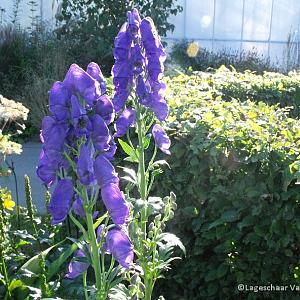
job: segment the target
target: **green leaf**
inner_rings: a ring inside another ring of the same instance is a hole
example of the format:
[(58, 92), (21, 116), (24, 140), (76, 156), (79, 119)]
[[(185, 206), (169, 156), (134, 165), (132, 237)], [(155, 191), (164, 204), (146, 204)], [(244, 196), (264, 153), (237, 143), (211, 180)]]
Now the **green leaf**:
[(40, 274), (41, 270), (39, 262), (39, 255), (41, 254), (44, 258), (48, 255), (51, 250), (60, 245), (65, 241), (65, 239), (52, 246), (43, 251), (30, 259), (21, 267), (19, 271), (24, 271), (26, 270), (33, 273), (37, 275)]
[(143, 146), (145, 150), (148, 149), (148, 148), (150, 144), (151, 138), (151, 134), (147, 134), (144, 139), (143, 144)]
[(58, 273), (60, 268), (62, 264), (64, 264), (67, 259), (76, 251), (78, 247), (77, 243), (74, 243), (66, 250), (54, 261), (50, 264), (47, 270), (47, 280), (50, 280), (52, 277), (53, 276)]
[(121, 147), (125, 153), (131, 157), (134, 152), (135, 152), (135, 149), (134, 149), (127, 143), (120, 139), (118, 139), (118, 141)]

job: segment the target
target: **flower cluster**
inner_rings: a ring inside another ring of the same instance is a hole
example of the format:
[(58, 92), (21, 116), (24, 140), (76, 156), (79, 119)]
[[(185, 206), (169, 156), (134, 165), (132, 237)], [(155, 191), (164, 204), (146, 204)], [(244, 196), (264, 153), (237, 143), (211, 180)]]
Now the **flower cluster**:
[(15, 203), (12, 199), (11, 192), (9, 191), (4, 191), (6, 192), (1, 191), (1, 197), (3, 202), (2, 205), (4, 209), (12, 211), (15, 205)]
[[(52, 224), (58, 224), (65, 220), (70, 210), (81, 217), (85, 217), (86, 210), (93, 208), (99, 197), (99, 190), (101, 190), (101, 197), (116, 227), (107, 232), (106, 250), (114, 255), (122, 266), (128, 267), (133, 259), (133, 251), (132, 246), (122, 227), (128, 223), (129, 210), (122, 193), (119, 188), (119, 179), (111, 162), (116, 150), (116, 145), (108, 127), (114, 119), (115, 113), (113, 105), (106, 93), (106, 83), (99, 66), (95, 63), (90, 63), (85, 71), (76, 64), (72, 64), (63, 81), (55, 82), (49, 94), (49, 109), (52, 114), (43, 119), (40, 137), (43, 145), (37, 169), (37, 174), (47, 187), (56, 183), (48, 209), (52, 217)], [(121, 239), (120, 235), (114, 235), (115, 231), (121, 232), (125, 238)], [(112, 238), (115, 242), (109, 243)], [(123, 255), (117, 255), (121, 251)]]
[[(116, 112), (121, 112), (116, 124), (116, 136), (120, 137), (125, 134), (127, 129), (135, 122), (135, 113), (134, 109), (124, 108), (132, 90), (134, 90), (140, 104), (150, 109), (156, 116), (158, 120), (163, 121), (167, 118), (169, 109), (164, 97), (166, 86), (162, 80), (166, 55), (159, 36), (151, 18), (147, 17), (141, 20), (137, 10), (133, 8), (132, 12), (128, 12), (128, 18), (127, 22), (123, 24), (115, 40), (114, 54), (115, 62), (112, 71), (115, 93), (113, 98), (113, 102)], [(159, 125), (156, 125), (154, 138), (157, 142), (156, 136), (160, 141), (162, 136), (168, 139), (167, 135)], [(161, 150), (168, 154), (169, 145), (167, 148), (168, 141)], [(161, 143), (156, 143), (159, 148)]]

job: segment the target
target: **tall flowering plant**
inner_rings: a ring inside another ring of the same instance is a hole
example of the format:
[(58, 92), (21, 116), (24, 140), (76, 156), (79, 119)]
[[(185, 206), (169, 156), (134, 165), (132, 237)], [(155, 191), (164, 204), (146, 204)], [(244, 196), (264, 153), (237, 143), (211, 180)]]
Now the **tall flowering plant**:
[[(68, 216), (80, 230), (82, 237), (76, 241), (78, 249), (69, 265), (66, 275), (70, 280), (82, 274), (86, 299), (92, 296), (93, 289), (87, 287), (87, 270), (91, 266), (94, 272), (95, 284), (94, 293), (95, 299), (106, 299), (109, 292), (117, 282), (116, 277), (119, 269), (131, 267), (134, 255), (133, 246), (127, 234), (127, 226), (129, 219), (129, 208), (119, 187), (119, 178), (112, 164), (116, 148), (116, 144), (110, 128), (115, 116), (115, 110), (113, 104), (106, 94), (106, 82), (98, 65), (94, 63), (90, 63), (85, 71), (76, 64), (71, 65), (63, 81), (55, 82), (49, 94), (49, 108), (51, 115), (45, 117), (42, 122), (42, 128), (40, 137), (43, 144), (37, 169), (37, 174), (46, 186), (54, 186), (48, 210), (51, 215), (53, 226), (62, 223)], [(97, 209), (102, 203), (108, 212), (100, 217)], [(107, 269), (105, 262), (107, 253), (111, 256), (111, 263)], [(115, 260), (120, 265), (115, 268)]]
[[(130, 221), (129, 230), (137, 258), (136, 262), (141, 268), (141, 272), (128, 277), (131, 282), (130, 286), (130, 296), (141, 299), (151, 299), (152, 292), (156, 281), (169, 266), (170, 262), (176, 258), (172, 257), (174, 246), (178, 246), (184, 251), (184, 247), (176, 236), (170, 233), (163, 233), (165, 223), (173, 217), (176, 206), (174, 192), (163, 198), (151, 196), (151, 190), (156, 176), (162, 172), (161, 165), (167, 163), (163, 160), (156, 160), (157, 149), (170, 156), (170, 140), (162, 126), (167, 117), (169, 109), (164, 97), (166, 86), (163, 81), (164, 65), (166, 54), (152, 19), (148, 17), (141, 19), (137, 10), (133, 9), (128, 15), (127, 22), (123, 24), (115, 40), (114, 51), (115, 63), (112, 70), (113, 80), (115, 91), (112, 101), (117, 115), (114, 137), (118, 138), (119, 143), (128, 156), (125, 160), (131, 162), (138, 167), (132, 168), (124, 168), (128, 182), (126, 193), (127, 198), (133, 208)], [(137, 142), (133, 143), (131, 139), (132, 133), (130, 127), (134, 127), (137, 137)], [(149, 152), (152, 137), (154, 141), (153, 154)], [(138, 191), (138, 199), (133, 198)], [(125, 142), (123, 137), (128, 138)]]

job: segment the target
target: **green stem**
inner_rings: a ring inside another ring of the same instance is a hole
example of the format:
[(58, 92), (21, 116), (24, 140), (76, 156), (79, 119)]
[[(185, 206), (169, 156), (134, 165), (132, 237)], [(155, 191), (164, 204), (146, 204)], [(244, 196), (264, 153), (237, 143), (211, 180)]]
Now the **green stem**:
[(142, 210), (141, 219), (142, 230), (145, 241), (147, 237), (146, 227), (147, 225), (147, 203), (146, 199), (147, 191), (146, 174), (145, 167), (145, 160), (144, 147), (143, 140), (144, 142), (145, 133), (143, 129), (143, 127), (141, 115), (141, 111), (140, 105), (137, 105), (137, 127), (138, 139), (139, 147), (138, 145), (139, 157), (139, 189), (141, 198), (144, 202), (144, 206)]
[(83, 274), (83, 285), (85, 297), (86, 300), (89, 300), (89, 297), (87, 287), (87, 272), (86, 270)]
[(106, 299), (103, 296), (102, 290), (101, 271), (100, 262), (99, 251), (98, 249), (96, 236), (93, 224), (93, 220), (92, 213), (88, 211), (86, 211), (86, 217), (88, 230), (89, 238), (91, 246), (91, 257), (95, 275), (97, 292), (97, 299), (99, 300)]
[[(141, 214), (141, 225), (143, 236), (143, 241), (147, 241), (147, 224), (148, 220), (147, 209), (147, 177), (146, 177), (144, 145), (145, 134), (148, 132), (143, 127), (143, 121), (141, 115), (141, 107), (138, 103), (136, 106), (137, 114), (137, 122), (136, 120), (137, 125), (138, 143), (139, 143), (138, 147), (139, 155), (139, 188), (141, 199), (143, 200), (144, 204)], [(141, 246), (142, 257), (141, 262), (142, 262), (142, 266), (144, 273), (145, 296), (144, 300), (151, 300), (151, 297), (153, 289), (154, 283), (151, 272), (151, 270), (149, 275), (149, 270), (147, 264), (146, 257), (149, 256), (145, 252), (143, 242)]]

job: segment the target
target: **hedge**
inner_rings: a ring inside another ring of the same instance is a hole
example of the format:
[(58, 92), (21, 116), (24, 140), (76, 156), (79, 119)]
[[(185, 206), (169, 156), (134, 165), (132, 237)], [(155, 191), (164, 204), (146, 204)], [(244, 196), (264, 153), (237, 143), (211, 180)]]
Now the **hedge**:
[[(178, 201), (178, 208), (172, 227), (178, 234), (187, 248), (187, 257), (176, 264), (162, 287), (167, 299), (279, 299), (298, 299), (297, 294), (274, 292), (238, 292), (237, 287), (239, 283), (251, 285), (282, 285), (299, 284), (300, 244), (300, 187), (296, 185), (300, 163), (294, 162), (299, 160), (300, 142), (300, 121), (289, 117), (289, 110), (276, 106), (270, 106), (263, 102), (243, 101), (232, 99), (228, 102), (222, 91), (214, 98), (211, 81), (219, 84), (224, 72), (219, 71), (203, 79), (203, 73), (190, 76), (180, 75), (169, 80), (168, 97), (172, 110), (169, 120), (169, 133), (172, 138), (172, 156), (168, 159), (172, 169), (166, 171), (157, 188), (163, 196), (170, 189), (176, 193)], [(274, 80), (283, 79), (291, 86), (295, 79), (287, 76), (273, 74)], [(224, 90), (234, 92), (230, 77), (228, 83), (223, 79)], [(246, 85), (246, 79), (238, 78), (242, 86)], [(244, 78), (257, 76), (249, 73)], [(272, 91), (275, 85), (267, 84)], [(266, 96), (268, 91), (259, 90)]]
[(208, 99), (222, 98), (222, 100), (229, 101), (233, 98), (243, 101), (247, 99), (257, 102), (262, 101), (268, 104), (278, 104), (282, 107), (293, 106), (290, 110), (291, 117), (292, 116), (300, 117), (300, 73), (295, 71), (291, 72), (286, 75), (281, 73), (269, 72), (264, 72), (261, 76), (252, 71), (238, 72), (233, 68), (230, 70), (223, 66), (215, 70), (212, 69), (208, 72), (192, 72), (185, 83), (188, 88), (190, 84), (195, 87), (194, 90), (196, 98), (199, 95)]

